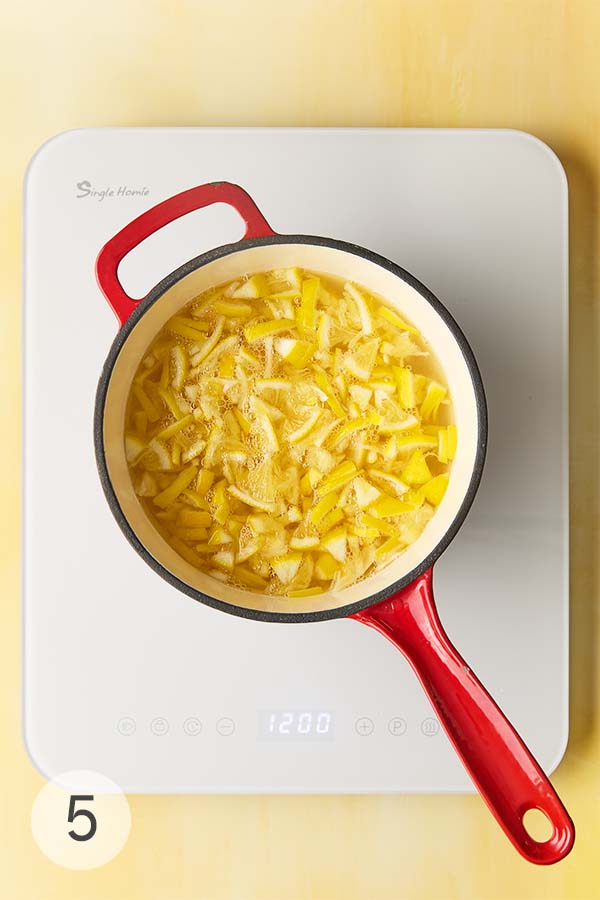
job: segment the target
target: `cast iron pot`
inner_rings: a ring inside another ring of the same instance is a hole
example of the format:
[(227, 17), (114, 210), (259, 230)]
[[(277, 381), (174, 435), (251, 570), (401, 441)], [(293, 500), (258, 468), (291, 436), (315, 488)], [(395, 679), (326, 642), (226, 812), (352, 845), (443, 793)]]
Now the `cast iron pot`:
[[(110, 508), (125, 537), (148, 565), (170, 584), (197, 601), (228, 613), (265, 622), (306, 623), (347, 616), (378, 630), (405, 654), (426, 692), (439, 719), (479, 792), (517, 850), (532, 863), (551, 864), (568, 855), (574, 842), (574, 827), (565, 809), (536, 760), (447, 637), (437, 615), (432, 592), (432, 565), (453, 539), (468, 512), (481, 479), (487, 439), (487, 415), (484, 391), (477, 364), (464, 334), (443, 304), (418, 280), (396, 264), (364, 248), (332, 238), (274, 233), (248, 194), (237, 185), (222, 182), (193, 187), (150, 208), (115, 235), (100, 251), (96, 268), (99, 285), (122, 325), (109, 351), (98, 386), (95, 411), (95, 447), (100, 478)], [(393, 303), (422, 332), (443, 367), (453, 401), (459, 440), (446, 496), (419, 539), (387, 567), (355, 585), (308, 598), (292, 599), (258, 594), (227, 585), (194, 568), (163, 540), (144, 512), (134, 492), (125, 456), (123, 433), (128, 392), (139, 362), (158, 331), (182, 306), (208, 288), (250, 273), (293, 265), (353, 281)], [(152, 233), (185, 214), (217, 202), (231, 205), (248, 226), (243, 239), (197, 256), (167, 276), (144, 297), (136, 301), (123, 290), (117, 271), (123, 257)], [(532, 808), (541, 809), (554, 828), (546, 842), (536, 842), (523, 825), (523, 815)]]

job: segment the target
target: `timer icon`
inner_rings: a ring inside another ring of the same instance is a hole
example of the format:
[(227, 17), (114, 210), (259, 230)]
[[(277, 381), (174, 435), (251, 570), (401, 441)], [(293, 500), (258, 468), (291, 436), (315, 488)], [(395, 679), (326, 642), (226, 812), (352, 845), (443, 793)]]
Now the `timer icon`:
[(188, 717), (183, 724), (183, 730), (186, 735), (191, 736), (196, 736), (201, 733), (202, 728), (202, 724), (200, 720), (196, 717)]

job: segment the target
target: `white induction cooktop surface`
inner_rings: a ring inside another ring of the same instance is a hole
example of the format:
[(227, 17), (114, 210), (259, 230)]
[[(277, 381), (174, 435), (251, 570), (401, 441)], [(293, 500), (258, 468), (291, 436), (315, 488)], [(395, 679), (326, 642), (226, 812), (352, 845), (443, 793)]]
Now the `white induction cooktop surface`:
[[(413, 272), (448, 306), (466, 332), (479, 361), (488, 397), (490, 425), (488, 459), (479, 494), (460, 534), (436, 566), (437, 605), (449, 635), (509, 716), (547, 772), (559, 764), (568, 736), (567, 256), (567, 189), (563, 169), (548, 147), (530, 136), (515, 131), (396, 130), (182, 129), (89, 129), (62, 134), (40, 149), (28, 171), (25, 199), (24, 630), (25, 635), (24, 726), (26, 745), (35, 764), (48, 776), (72, 769), (99, 770), (130, 792), (442, 792), (472, 788), (407, 664), (397, 651), (376, 633), (349, 619), (304, 625), (265, 624), (236, 618), (201, 606), (160, 580), (130, 548), (107, 508), (96, 471), (91, 431), (96, 382), (118, 324), (94, 281), (94, 258), (107, 239), (138, 214), (168, 196), (205, 181), (230, 180), (245, 186), (276, 231), (334, 236), (375, 250)], [(125, 288), (138, 297), (179, 264), (209, 248), (241, 237), (242, 223), (230, 208), (215, 207), (194, 213), (149, 239), (122, 263)]]

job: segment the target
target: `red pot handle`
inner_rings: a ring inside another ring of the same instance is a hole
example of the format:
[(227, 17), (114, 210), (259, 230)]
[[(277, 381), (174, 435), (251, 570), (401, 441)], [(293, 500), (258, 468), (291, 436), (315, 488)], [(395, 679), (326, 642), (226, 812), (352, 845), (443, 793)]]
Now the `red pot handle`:
[[(552, 864), (566, 857), (574, 844), (574, 826), (566, 810), (543, 771), (486, 690), (450, 642), (439, 620), (432, 593), (432, 573), (430, 569), (395, 596), (351, 616), (383, 634), (405, 654), (422, 684), (444, 728), (475, 785), (503, 829), (518, 851), (529, 861), (538, 864)], [(532, 807), (545, 813), (553, 826), (553, 835), (545, 842), (536, 842), (523, 826), (523, 815)]]
[(118, 267), (123, 258), (136, 246), (159, 229), (186, 214), (201, 208), (218, 203), (225, 203), (233, 207), (245, 222), (247, 227), (243, 239), (272, 235), (274, 232), (248, 193), (238, 185), (226, 182), (214, 182), (188, 189), (161, 202), (134, 219), (112, 238), (101, 250), (96, 260), (96, 276), (101, 289), (122, 326), (142, 298), (136, 299), (129, 296), (122, 287), (118, 277)]

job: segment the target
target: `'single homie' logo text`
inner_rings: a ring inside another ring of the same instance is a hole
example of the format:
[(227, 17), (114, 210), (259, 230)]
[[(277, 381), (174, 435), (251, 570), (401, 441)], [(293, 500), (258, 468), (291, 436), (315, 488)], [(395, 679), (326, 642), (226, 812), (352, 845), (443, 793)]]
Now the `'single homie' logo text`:
[(77, 199), (90, 198), (98, 201), (102, 201), (107, 198), (129, 198), (144, 197), (148, 196), (150, 192), (147, 187), (137, 188), (132, 188), (126, 185), (121, 185), (117, 187), (108, 186), (101, 189), (94, 187), (91, 182), (87, 180), (83, 180), (76, 184), (77, 191), (76, 195)]

